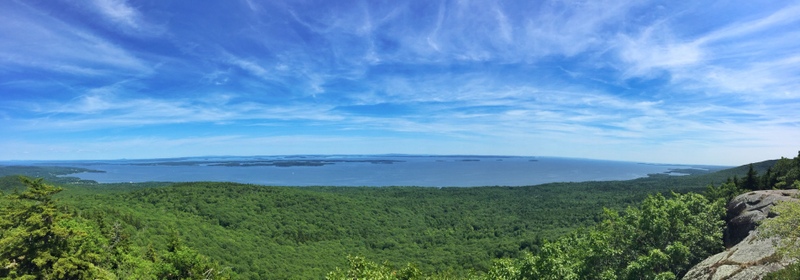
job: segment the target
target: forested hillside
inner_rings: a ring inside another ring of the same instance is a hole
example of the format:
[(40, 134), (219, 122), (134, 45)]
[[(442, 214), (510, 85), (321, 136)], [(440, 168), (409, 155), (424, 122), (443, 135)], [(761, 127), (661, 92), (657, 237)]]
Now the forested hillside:
[(185, 246), (175, 233), (169, 236), (164, 250), (156, 250), (151, 246), (139, 247), (131, 243), (129, 236), (130, 232), (118, 221), (108, 225), (102, 217), (87, 218), (71, 213), (65, 205), (56, 203), (53, 196), (64, 190), (46, 183), (40, 179), (36, 180), (20, 177), (20, 183), (26, 188), (3, 197), (0, 212), (0, 276), (4, 279), (202, 279), (229, 279), (232, 272), (220, 266), (194, 250)]
[(77, 189), (61, 197), (64, 202), (81, 211), (82, 216), (101, 216), (111, 222), (108, 212), (133, 228), (139, 245), (151, 243), (163, 247), (171, 230), (177, 229), (189, 245), (231, 267), (244, 278), (319, 278), (335, 267), (346, 265), (346, 255), (355, 255), (398, 263), (414, 262), (421, 270), (432, 273), (447, 272), (462, 276), (470, 270), (486, 271), (494, 258), (519, 257), (521, 252), (536, 250), (542, 239), (554, 238), (581, 226), (588, 226), (600, 220), (603, 207), (621, 209), (642, 200), (648, 193), (670, 191), (666, 188), (636, 186), (620, 182), (601, 182), (582, 184), (554, 184), (536, 187), (432, 188), (402, 187), (383, 188), (323, 187), (309, 188), (271, 187), (225, 183), (200, 182), (175, 184), (160, 188), (150, 188), (114, 195), (96, 195)]
[[(519, 258), (497, 259), (486, 274), (470, 275), (471, 279), (679, 279), (696, 263), (722, 250), (722, 233), (725, 225), (722, 219), (725, 212), (723, 206), (732, 197), (752, 190), (782, 188), (800, 188), (800, 153), (793, 159), (783, 158), (779, 160), (749, 165), (725, 171), (712, 177), (716, 177), (722, 174), (733, 174), (725, 182), (717, 186), (709, 185), (703, 195), (695, 193), (679, 194), (672, 193), (669, 198), (659, 194), (651, 195), (640, 204), (622, 211), (606, 209), (602, 221), (592, 226), (579, 229), (569, 234), (543, 243), (538, 250)], [(328, 279), (432, 279), (411, 265), (401, 268), (385, 264), (378, 264), (362, 258), (351, 258), (349, 266), (344, 269), (339, 268), (328, 275)], [(787, 211), (781, 220), (789, 224), (777, 226), (781, 235), (795, 241), (799, 235), (800, 213), (796, 205), (786, 205), (795, 212)], [(784, 270), (769, 274), (763, 279), (800, 279), (800, 263), (795, 263)], [(800, 245), (795, 242), (788, 242), (780, 251), (792, 253), (789, 257), (800, 255)], [(738, 173), (746, 170), (745, 176)], [(433, 279), (447, 279), (434, 276)]]
[[(173, 270), (152, 265), (158, 259), (181, 263), (174, 256), (188, 253), (189, 259), (204, 260), (203, 267), (218, 272), (217, 277), (240, 279), (321, 279), (327, 275), (336, 278), (359, 273), (382, 273), (412, 277), (432, 276), (456, 278), (480, 277), (520, 279), (551, 274), (540, 267), (575, 263), (561, 268), (563, 273), (584, 279), (581, 265), (602, 265), (608, 274), (633, 275), (655, 265), (667, 275), (680, 275), (694, 261), (717, 249), (715, 232), (719, 227), (719, 204), (713, 202), (743, 190), (741, 185), (751, 170), (746, 166), (717, 173), (682, 176), (657, 176), (627, 181), (560, 183), (523, 187), (435, 188), (405, 187), (378, 188), (360, 187), (278, 187), (206, 182), (188, 183), (96, 184), (68, 179), (63, 191), (51, 193), (53, 210), (63, 214), (62, 220), (78, 222), (87, 236), (93, 236), (99, 253), (108, 254), (113, 240), (125, 240), (124, 250), (114, 253), (120, 261), (97, 264), (110, 274), (143, 273), (175, 276), (197, 268), (191, 265), (174, 265)], [(14, 175), (0, 178), (4, 216), (34, 204), (23, 199), (25, 186)], [(789, 161), (758, 164), (751, 173), (771, 174), (779, 181), (787, 179), (794, 163)], [(649, 236), (647, 228), (664, 227), (670, 232), (691, 230), (691, 234), (667, 237)], [(711, 183), (715, 196), (710, 198), (691, 194), (674, 196), (670, 193), (704, 192)], [(6, 254), (3, 265), (9, 265), (15, 256)], [(627, 267), (629, 261), (638, 263), (640, 271)], [(593, 246), (595, 253), (574, 246)], [(649, 238), (658, 242), (648, 245), (640, 242)], [(66, 180), (61, 177), (44, 177), (51, 181)], [(0, 276), (10, 276), (9, 271), (0, 269)], [(3, 224), (4, 229), (20, 227), (13, 224)], [(614, 263), (601, 260), (614, 258), (622, 260)], [(397, 270), (408, 263), (414, 264), (409, 268)], [(389, 266), (375, 264), (388, 260)], [(3, 241), (12, 237), (3, 232)], [(31, 168), (39, 174), (49, 173)]]

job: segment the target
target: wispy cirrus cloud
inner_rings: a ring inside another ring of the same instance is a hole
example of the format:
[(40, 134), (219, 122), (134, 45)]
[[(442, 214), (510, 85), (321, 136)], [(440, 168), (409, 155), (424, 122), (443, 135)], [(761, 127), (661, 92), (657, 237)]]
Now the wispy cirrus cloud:
[(214, 94), (189, 98), (169, 99), (137, 96), (125, 91), (124, 85), (119, 84), (112, 86), (94, 89), (67, 102), (41, 101), (33, 103), (22, 103), (17, 105), (27, 109), (33, 116), (24, 121), (18, 121), (14, 127), (24, 130), (81, 131), (113, 128), (132, 128), (151, 125), (190, 124), (223, 124), (240, 121), (278, 122), (295, 120), (318, 121), (335, 121), (337, 117), (325, 113), (326, 106), (310, 106), (306, 104), (276, 107), (261, 103), (238, 99), (235, 94)]
[(733, 22), (698, 36), (686, 37), (678, 37), (668, 21), (659, 22), (632, 36), (622, 35), (621, 44), (617, 46), (619, 56), (627, 65), (623, 78), (636, 77), (646, 77), (664, 71), (670, 74), (678, 86), (686, 86), (691, 90), (699, 87), (709, 93), (750, 93), (773, 98), (796, 98), (799, 94), (795, 89), (800, 83), (795, 77), (800, 74), (795, 51), (800, 45), (792, 34), (797, 33), (778, 31), (795, 26), (800, 27), (800, 6), (794, 5), (745, 21)]
[(140, 25), (141, 15), (136, 9), (128, 5), (128, 3), (124, 0), (93, 0), (91, 2), (97, 10), (97, 11), (110, 20), (121, 24), (129, 28), (137, 29)]
[(91, 11), (99, 15), (107, 21), (126, 34), (130, 35), (151, 37), (161, 35), (165, 32), (164, 28), (147, 20), (145, 16), (135, 7), (130, 4), (127, 0), (92, 0), (88, 2)]
[[(348, 139), (370, 151), (381, 150), (370, 139), (386, 143), (384, 152), (413, 152), (413, 148), (452, 151), (461, 148), (477, 153), (541, 154), (627, 159), (655, 155), (667, 162), (684, 152), (685, 159), (707, 155), (721, 158), (742, 147), (757, 146), (768, 152), (790, 149), (798, 127), (798, 63), (800, 8), (789, 3), (716, 3), (629, 1), (394, 1), (385, 3), (321, 1), (221, 2), (93, 0), (85, 2), (1, 2), (0, 9), (10, 12), (0, 19), (0, 56), (0, 131), (20, 144), (35, 139), (68, 139), (84, 137), (85, 142), (140, 146), (161, 142), (166, 144), (188, 139), (185, 145), (204, 150), (232, 151), (223, 145), (205, 146), (190, 139), (215, 139), (260, 151), (257, 141), (274, 141), (287, 150), (317, 149), (314, 138), (331, 140), (323, 145), (332, 151), (352, 151)], [(118, 140), (127, 137), (143, 140), (126, 144)], [(116, 141), (106, 141), (106, 131), (113, 131)], [(764, 159), (752, 152), (747, 157)], [(299, 148), (290, 147), (293, 138)]]
[(657, 27), (646, 28), (637, 38), (632, 38), (622, 34), (619, 42), (621, 51), (620, 56), (623, 61), (630, 64), (630, 67), (625, 70), (622, 77), (625, 79), (632, 77), (646, 77), (654, 74), (658, 71), (680, 71), (681, 68), (690, 67), (700, 62), (706, 58), (705, 51), (697, 42), (675, 42), (675, 39), (668, 35), (668, 31), (661, 30)]
[[(5, 39), (0, 42), (0, 59), (3, 63), (3, 69), (7, 72), (22, 72), (18, 68), (40, 71), (51, 71), (64, 74), (97, 76), (122, 74), (135, 75), (152, 70), (147, 62), (136, 57), (124, 48), (93, 34), (89, 31), (68, 24), (23, 4), (10, 0), (2, 5), (15, 12), (5, 14), (3, 23), (0, 27), (0, 35)], [(9, 68), (13, 65), (17, 69)]]

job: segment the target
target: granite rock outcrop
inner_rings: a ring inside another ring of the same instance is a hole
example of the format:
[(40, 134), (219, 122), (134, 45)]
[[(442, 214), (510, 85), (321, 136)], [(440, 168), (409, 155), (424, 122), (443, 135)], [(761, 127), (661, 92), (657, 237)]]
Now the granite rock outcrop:
[(792, 263), (776, 255), (775, 239), (765, 239), (759, 238), (757, 228), (760, 221), (777, 216), (774, 212), (770, 211), (773, 206), (780, 202), (788, 201), (797, 202), (798, 190), (764, 190), (750, 192), (737, 196), (727, 204), (727, 228), (724, 234), (725, 244), (728, 249), (707, 259), (696, 265), (682, 278), (686, 280), (690, 279), (707, 280), (728, 279), (732, 280), (739, 279), (761, 279), (767, 273), (780, 270)]

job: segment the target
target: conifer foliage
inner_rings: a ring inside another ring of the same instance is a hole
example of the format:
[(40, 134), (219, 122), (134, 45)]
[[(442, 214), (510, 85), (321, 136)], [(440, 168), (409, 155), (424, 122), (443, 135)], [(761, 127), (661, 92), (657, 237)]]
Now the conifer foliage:
[(0, 197), (0, 254), (0, 279), (202, 279), (230, 279), (230, 271), (222, 268), (204, 256), (182, 244), (176, 233), (171, 246), (166, 252), (150, 250), (144, 255), (131, 246), (117, 223), (105, 230), (109, 234), (104, 234), (102, 229), (90, 220), (73, 216), (52, 197), (63, 189), (44, 183), (42, 179), (31, 179), (21, 176), (21, 181), (28, 188), (22, 192)]
[(99, 266), (104, 260), (98, 237), (86, 225), (73, 220), (71, 216), (58, 210), (52, 196), (63, 189), (43, 183), (41, 179), (37, 180), (22, 178), (22, 182), (29, 187), (24, 192), (10, 195), (10, 204), (0, 212), (0, 249), (0, 277), (20, 279), (105, 279), (112, 278), (109, 271)]

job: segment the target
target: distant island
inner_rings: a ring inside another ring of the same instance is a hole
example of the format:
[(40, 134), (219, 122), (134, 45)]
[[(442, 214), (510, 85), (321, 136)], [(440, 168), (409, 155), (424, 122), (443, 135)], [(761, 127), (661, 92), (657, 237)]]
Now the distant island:
[(569, 182), (623, 180), (659, 175), (679, 175), (712, 172), (726, 167), (717, 167), (638, 163), (571, 158), (519, 156), (461, 155), (423, 155), (389, 154), (385, 155), (293, 155), (271, 156), (212, 156), (152, 159), (50, 161), (28, 162), (32, 165), (74, 167), (74, 176), (84, 180), (93, 180), (101, 183), (163, 181), (177, 182), (194, 181), (228, 181), (242, 183), (296, 186), (330, 185), (335, 186), (425, 186), (430, 187), (453, 186), (463, 187), (499, 185), (520, 186), (556, 182)]
[[(201, 158), (161, 160), (164, 165), (149, 165), (145, 160), (92, 163), (83, 168), (47, 165), (0, 167), (0, 204), (4, 221), (0, 237), (22, 244), (41, 229), (67, 241), (50, 246), (4, 248), (0, 276), (48, 273), (56, 261), (77, 263), (68, 270), (101, 279), (140, 276), (144, 279), (170, 279), (171, 275), (200, 275), (211, 272), (215, 279), (434, 279), (490, 280), (506, 274), (508, 279), (600, 279), (611, 274), (623, 279), (680, 279), (696, 262), (725, 249), (722, 241), (724, 204), (733, 196), (761, 188), (796, 188), (800, 165), (799, 158), (771, 160), (733, 168), (716, 169), (556, 158), (505, 158), (501, 161), (478, 158), (403, 157), (406, 161), (377, 161), (373, 158)], [(271, 170), (298, 172), (327, 170), (329, 176), (338, 175), (348, 163), (357, 170), (375, 166), (378, 178), (391, 179), (392, 173), (380, 173), (415, 163), (422, 167), (413, 171), (441, 175), (440, 165), (471, 169), (477, 177), (485, 166), (520, 167), (524, 171), (542, 167), (567, 168), (566, 175), (597, 172), (592, 168), (642, 168), (663, 170), (637, 179), (575, 182), (558, 182), (526, 186), (440, 187), (391, 186), (387, 187), (321, 186), (292, 187), (218, 182), (136, 182), (102, 183), (67, 176), (74, 172), (92, 172), (92, 168), (128, 168), (143, 176), (160, 169), (169, 174), (194, 170), (250, 173)], [(312, 168), (268, 166), (207, 166), (211, 164), (248, 162), (258, 164), (293, 163), (334, 163)], [(16, 212), (34, 216), (52, 212), (53, 224), (28, 223), (39, 219), (15, 219)], [(19, 259), (23, 248), (54, 260), (35, 266), (27, 257)], [(19, 175), (39, 176), (43, 179), (20, 179)], [(12, 263), (25, 263), (25, 269)], [(174, 165), (181, 162), (195, 165)]]
[(135, 163), (131, 165), (146, 166), (217, 166), (240, 167), (268, 166), (285, 167), (305, 166), (310, 167), (330, 165), (340, 163), (360, 163), (383, 164), (391, 164), (404, 161), (400, 160), (388, 160), (384, 159), (362, 160), (354, 160), (342, 159), (338, 160), (332, 159), (330, 160), (268, 160), (264, 161), (260, 160), (239, 160), (213, 161), (170, 161), (143, 163)]

